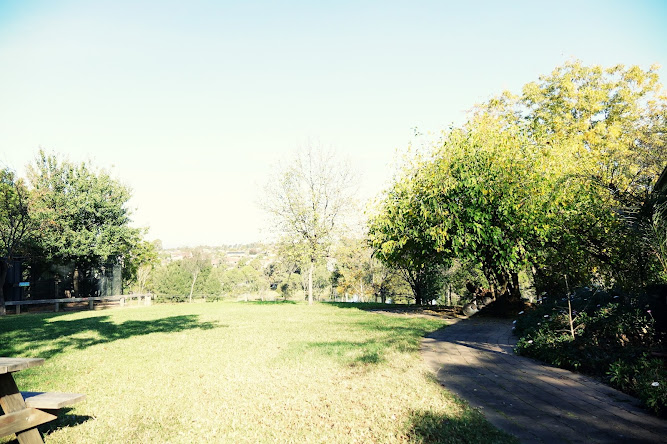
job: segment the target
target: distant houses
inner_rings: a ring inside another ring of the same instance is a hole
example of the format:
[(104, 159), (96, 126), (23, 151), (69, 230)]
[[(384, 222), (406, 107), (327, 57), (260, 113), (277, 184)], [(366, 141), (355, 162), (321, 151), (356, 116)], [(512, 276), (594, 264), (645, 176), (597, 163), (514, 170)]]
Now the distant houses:
[[(269, 252), (254, 246), (245, 248), (235, 248), (231, 249), (226, 245), (221, 247), (205, 247), (200, 249), (206, 256), (210, 257), (211, 266), (215, 268), (220, 266), (233, 267), (244, 259), (249, 261), (261, 256), (263, 257), (272, 256)], [(180, 261), (192, 256), (192, 248), (176, 248), (174, 249), (167, 249), (162, 251), (162, 255), (163, 261), (167, 263), (172, 262)]]

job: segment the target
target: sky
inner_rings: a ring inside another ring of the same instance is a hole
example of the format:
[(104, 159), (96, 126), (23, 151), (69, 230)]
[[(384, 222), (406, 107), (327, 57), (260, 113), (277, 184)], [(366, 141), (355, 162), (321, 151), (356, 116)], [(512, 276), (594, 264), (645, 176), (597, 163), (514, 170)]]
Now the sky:
[(648, 68), (658, 62), (663, 83), (667, 76), (667, 0), (518, 1), (276, 1), (0, 0), (0, 166), (14, 168), (21, 177), (40, 148), (75, 161), (89, 160), (134, 190), (130, 205), (134, 225), (149, 228), (147, 239), (160, 239), (165, 247), (234, 244), (266, 240), (269, 234), (267, 218), (258, 205), (265, 183), (297, 149), (309, 145), (333, 148), (361, 174), (360, 199), (373, 198), (390, 183), (396, 161), (409, 146), (465, 121), (467, 110), (507, 89), (514, 92), (569, 60), (608, 66), (620, 63)]

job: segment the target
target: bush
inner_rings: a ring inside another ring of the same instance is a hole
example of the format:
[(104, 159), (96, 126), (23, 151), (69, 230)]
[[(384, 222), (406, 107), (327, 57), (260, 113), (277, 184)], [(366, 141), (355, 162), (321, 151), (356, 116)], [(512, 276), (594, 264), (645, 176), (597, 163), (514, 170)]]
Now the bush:
[(636, 396), (642, 400), (649, 409), (662, 416), (667, 415), (667, 371), (662, 360), (658, 359), (651, 359), (648, 354), (644, 354), (642, 357), (633, 362), (624, 361), (619, 359), (611, 365), (607, 374), (612, 385), (618, 389)]
[(640, 398), (649, 409), (663, 415), (667, 409), (667, 371), (662, 360), (650, 358), (652, 352), (662, 350), (662, 334), (657, 332), (650, 307), (646, 306), (644, 299), (627, 295), (613, 294), (585, 289), (578, 292), (572, 299), (572, 322), (576, 337), (571, 335), (569, 311), (566, 298), (545, 302), (531, 310), (521, 314), (516, 321), (515, 332), (520, 338), (516, 347), (517, 353), (544, 361), (550, 364), (600, 377), (614, 387)]

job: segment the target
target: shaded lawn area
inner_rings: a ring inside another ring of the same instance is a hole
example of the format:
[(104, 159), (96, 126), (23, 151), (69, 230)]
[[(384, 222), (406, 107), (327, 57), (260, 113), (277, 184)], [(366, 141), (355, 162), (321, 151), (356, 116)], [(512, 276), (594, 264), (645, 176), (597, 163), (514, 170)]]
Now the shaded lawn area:
[(327, 305), (221, 303), (183, 304), (72, 313), (32, 314), (0, 318), (0, 356), (47, 357), (46, 365), (16, 374), (21, 390), (78, 392), (87, 394), (86, 401), (61, 414), (58, 420), (41, 427), (47, 443), (156, 442), (184, 443), (201, 442), (442, 442), (516, 442), (487, 423), (480, 414), (457, 401), (437, 384), (422, 362), (418, 349), (420, 337), (445, 325), (441, 320), (383, 315)]

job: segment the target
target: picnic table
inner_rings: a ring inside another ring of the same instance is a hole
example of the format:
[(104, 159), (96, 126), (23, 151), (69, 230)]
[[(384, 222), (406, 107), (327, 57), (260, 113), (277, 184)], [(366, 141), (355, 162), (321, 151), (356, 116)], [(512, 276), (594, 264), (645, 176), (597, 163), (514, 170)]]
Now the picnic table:
[(0, 418), (0, 436), (15, 434), (20, 444), (43, 444), (42, 437), (36, 427), (57, 418), (57, 410), (61, 408), (83, 400), (86, 395), (73, 393), (63, 393), (21, 392), (18, 388), (12, 374), (19, 371), (44, 364), (44, 358), (14, 358), (0, 357), (0, 405), (4, 413)]

